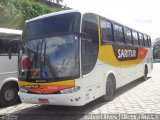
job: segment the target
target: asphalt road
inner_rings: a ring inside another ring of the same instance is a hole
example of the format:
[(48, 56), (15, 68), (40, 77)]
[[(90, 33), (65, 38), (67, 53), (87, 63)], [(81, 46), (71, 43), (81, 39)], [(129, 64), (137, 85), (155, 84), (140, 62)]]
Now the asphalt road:
[[(94, 118), (96, 119), (98, 115), (104, 115), (108, 115), (115, 114), (115, 118), (116, 120), (116, 115), (127, 114), (143, 114), (147, 113), (152, 114), (160, 114), (160, 63), (155, 63), (154, 66), (154, 70), (148, 75), (148, 79), (147, 81), (143, 81), (140, 79), (137, 80), (117, 90), (117, 91), (113, 100), (107, 103), (102, 102), (100, 99), (98, 99), (84, 106), (80, 107), (57, 106), (46, 105), (24, 104), (25, 103), (17, 104), (17, 105), (4, 108), (0, 108), (0, 120), (5, 120), (9, 119), (16, 120), (54, 120), (63, 119), (68, 120), (85, 119)], [(89, 115), (93, 114), (91, 115), (97, 115), (97, 116), (92, 117)], [(160, 120), (160, 117), (157, 117), (156, 120)]]

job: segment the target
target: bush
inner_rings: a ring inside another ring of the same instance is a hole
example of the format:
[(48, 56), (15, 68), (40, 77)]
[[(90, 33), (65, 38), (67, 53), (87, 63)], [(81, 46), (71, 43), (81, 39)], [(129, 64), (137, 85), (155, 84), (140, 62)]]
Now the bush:
[(31, 1), (17, 0), (16, 0), (15, 5), (15, 7), (19, 10), (21, 10), (25, 19), (25, 20), (30, 19), (37, 16), (52, 12), (54, 11), (53, 9), (45, 5), (43, 5), (40, 3), (35, 2)]
[(14, 28), (18, 29), (22, 29), (25, 21), (26, 20), (45, 14), (53, 12), (62, 10), (62, 8), (58, 8), (50, 7), (41, 3), (36, 2), (33, 0), (0, 0), (0, 27)]
[(19, 13), (19, 12), (15, 7), (13, 3), (13, 0), (12, 1), (8, 1), (6, 0), (4, 3), (3, 0), (1, 0), (0, 5), (0, 26), (3, 27), (8, 27), (9, 25)]

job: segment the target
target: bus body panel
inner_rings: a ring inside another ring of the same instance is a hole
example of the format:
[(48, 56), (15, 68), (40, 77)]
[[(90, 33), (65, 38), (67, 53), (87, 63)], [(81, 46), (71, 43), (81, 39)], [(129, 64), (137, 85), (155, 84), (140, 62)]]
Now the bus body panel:
[[(74, 106), (81, 106), (85, 104), (85, 97), (84, 92), (81, 88), (81, 90), (75, 93), (65, 94), (54, 94), (50, 95), (36, 94), (33, 95), (33, 94), (24, 93), (20, 92), (18, 93), (20, 97), (22, 102), (27, 103), (40, 104), (44, 104), (59, 105)], [(41, 100), (45, 99), (49, 101), (46, 103), (42, 103), (44, 102), (38, 101), (41, 99), (43, 99)]]
[(2, 88), (4, 84), (11, 81), (15, 81), (18, 82), (18, 78), (17, 73), (18, 75), (17, 71), (17, 67), (18, 59), (16, 55), (11, 57), (13, 58), (10, 60), (8, 56), (9, 55), (2, 55), (4, 54), (0, 55), (0, 64), (1, 62), (0, 67), (1, 68), (3, 69), (0, 69), (0, 89)]

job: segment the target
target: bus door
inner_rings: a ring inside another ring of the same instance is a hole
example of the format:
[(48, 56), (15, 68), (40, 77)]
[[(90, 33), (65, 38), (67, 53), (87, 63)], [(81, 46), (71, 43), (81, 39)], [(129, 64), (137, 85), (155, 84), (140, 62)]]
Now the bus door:
[(82, 70), (83, 80), (85, 85), (86, 97), (87, 95), (86, 99), (89, 101), (99, 96), (100, 96), (102, 79), (102, 71), (97, 63), (99, 62), (97, 60), (98, 58), (99, 44), (98, 39), (98, 23), (97, 16), (93, 14), (86, 14), (83, 16), (82, 23), (82, 33), (84, 33), (84, 35), (81, 40), (81, 52)]

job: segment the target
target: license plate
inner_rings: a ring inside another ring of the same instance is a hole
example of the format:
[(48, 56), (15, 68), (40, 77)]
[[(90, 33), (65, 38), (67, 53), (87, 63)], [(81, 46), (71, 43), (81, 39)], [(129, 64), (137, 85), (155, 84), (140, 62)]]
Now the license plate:
[(38, 102), (41, 103), (49, 103), (48, 99), (38, 99)]

